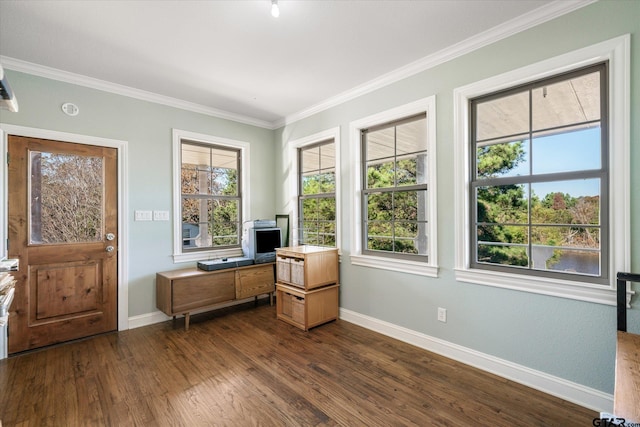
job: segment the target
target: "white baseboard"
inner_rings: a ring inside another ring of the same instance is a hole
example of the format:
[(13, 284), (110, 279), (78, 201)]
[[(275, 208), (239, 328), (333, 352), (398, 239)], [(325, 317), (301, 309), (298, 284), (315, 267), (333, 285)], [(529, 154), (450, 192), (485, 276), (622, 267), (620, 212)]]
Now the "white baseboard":
[[(158, 323), (169, 320), (173, 317), (165, 315), (162, 311), (156, 311), (150, 313), (129, 317), (129, 329), (133, 329)], [(219, 304), (214, 307), (205, 309), (194, 310), (189, 313), (193, 315), (241, 304), (254, 301), (254, 297), (244, 299), (231, 301)], [(260, 295), (257, 299), (268, 298), (268, 295)]]
[(613, 412), (613, 395), (591, 388), (493, 356), (443, 340), (349, 310), (340, 307), (340, 319), (363, 327), (432, 352), (483, 370), (579, 405), (593, 410), (597, 412)]
[(133, 329), (158, 323), (171, 319), (172, 318), (159, 311), (154, 312), (136, 316), (129, 317), (128, 321), (129, 323), (129, 329)]

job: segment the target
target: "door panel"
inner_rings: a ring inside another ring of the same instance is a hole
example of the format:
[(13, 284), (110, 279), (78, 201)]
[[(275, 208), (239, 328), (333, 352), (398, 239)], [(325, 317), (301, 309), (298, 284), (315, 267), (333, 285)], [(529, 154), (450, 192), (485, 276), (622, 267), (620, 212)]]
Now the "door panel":
[[(9, 234), (9, 256), (20, 259), (20, 269), (15, 276), (17, 280), (15, 297), (9, 323), (9, 354), (114, 330), (117, 323), (117, 149), (23, 137), (9, 136)], [(109, 241), (104, 238), (110, 232), (116, 237)]]
[(76, 315), (94, 313), (99, 309), (101, 300), (100, 289), (98, 284), (101, 279), (100, 264), (96, 262), (86, 263), (65, 263), (32, 267), (30, 274), (30, 302), (35, 302), (30, 309), (30, 324), (34, 325), (41, 321), (48, 321)]

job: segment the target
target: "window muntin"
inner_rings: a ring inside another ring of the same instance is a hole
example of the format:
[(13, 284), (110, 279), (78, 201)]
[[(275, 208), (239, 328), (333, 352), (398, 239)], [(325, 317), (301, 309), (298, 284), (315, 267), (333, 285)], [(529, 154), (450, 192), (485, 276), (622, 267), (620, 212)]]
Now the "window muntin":
[(241, 231), (241, 187), (240, 183), (241, 173), (240, 150), (236, 149), (182, 140), (181, 145), (181, 210), (182, 232), (182, 250), (186, 252), (193, 251), (240, 247)]
[(336, 150), (335, 143), (332, 139), (307, 146), (298, 149), (298, 168), (299, 172), (298, 185), (298, 224), (299, 230), (297, 243), (331, 247), (336, 247)]
[(428, 222), (427, 207), (427, 151), (426, 114), (421, 114), (367, 129), (361, 129), (363, 174), (362, 205), (362, 250), (363, 254), (394, 256), (411, 259), (427, 256), (427, 226)]
[(557, 76), (520, 87), (470, 100), (472, 157), (471, 202), (471, 267), (513, 272), (522, 269), (531, 274), (568, 279), (579, 275), (581, 281), (608, 284), (608, 152), (606, 91), (607, 87), (607, 64), (603, 63), (570, 73)]

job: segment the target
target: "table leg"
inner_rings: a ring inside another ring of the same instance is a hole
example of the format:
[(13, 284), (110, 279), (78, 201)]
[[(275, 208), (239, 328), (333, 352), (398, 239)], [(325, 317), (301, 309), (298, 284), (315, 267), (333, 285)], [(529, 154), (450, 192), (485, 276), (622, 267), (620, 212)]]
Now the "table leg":
[(188, 311), (186, 314), (185, 312), (185, 331), (188, 331), (189, 328), (190, 314)]

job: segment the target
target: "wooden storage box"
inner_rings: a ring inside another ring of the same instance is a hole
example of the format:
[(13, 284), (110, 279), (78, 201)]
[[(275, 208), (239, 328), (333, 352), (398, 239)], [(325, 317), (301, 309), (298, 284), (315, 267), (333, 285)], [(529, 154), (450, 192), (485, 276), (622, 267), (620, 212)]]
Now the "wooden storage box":
[(338, 251), (336, 248), (331, 248), (308, 245), (302, 245), (304, 246), (276, 248), (277, 258), (277, 282), (298, 287), (307, 290), (335, 284), (339, 283), (339, 274)]
[(276, 306), (277, 318), (306, 331), (316, 326), (329, 322), (338, 318), (338, 308), (339, 288), (338, 284), (331, 285), (307, 291), (288, 285), (276, 283)]

